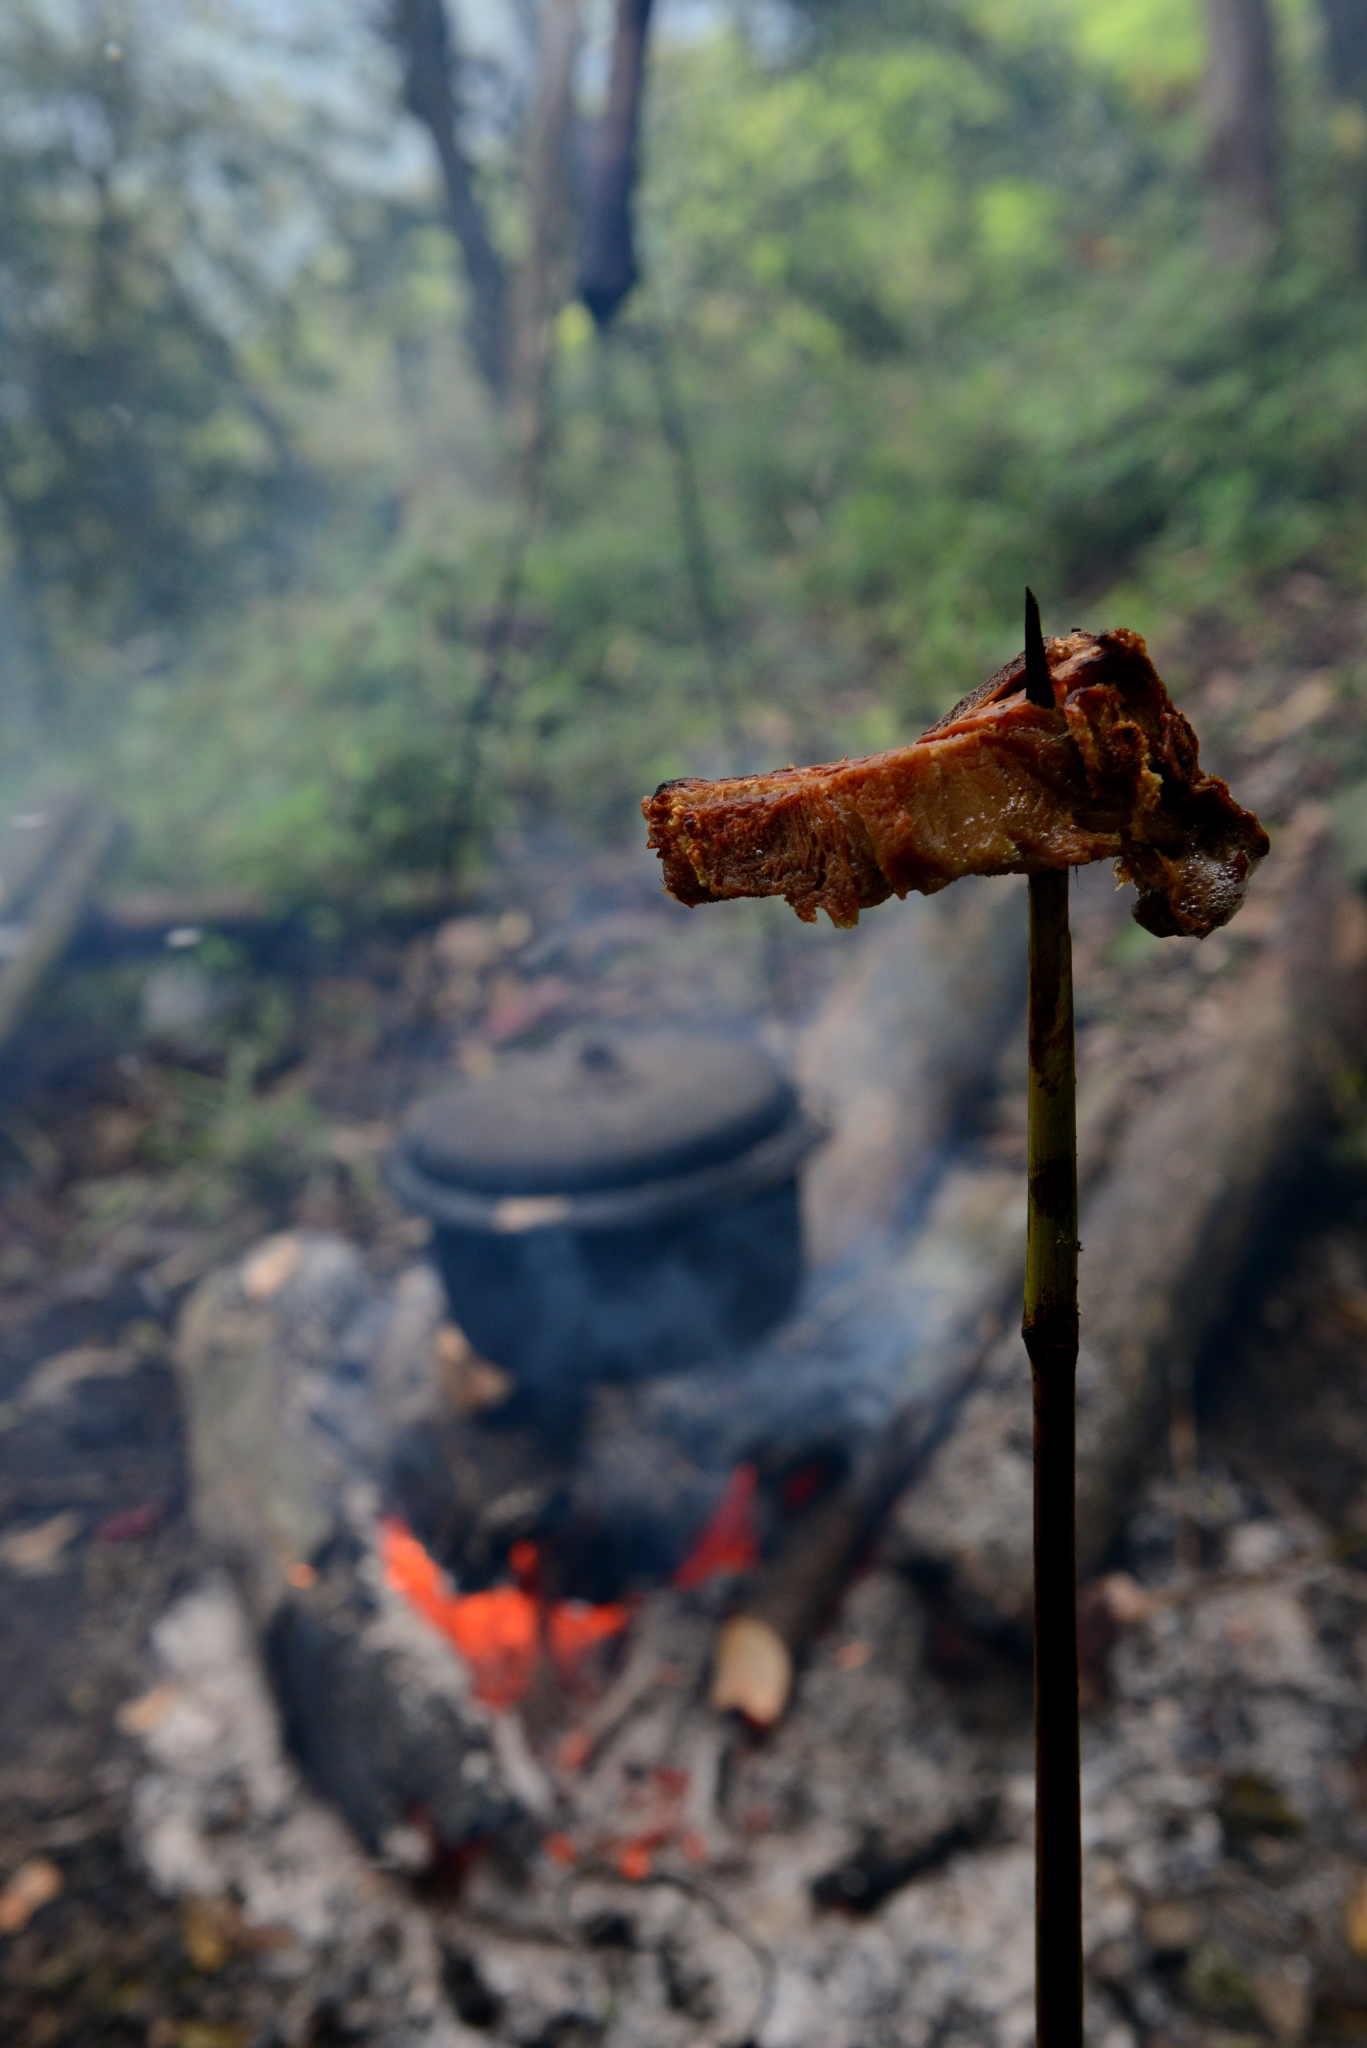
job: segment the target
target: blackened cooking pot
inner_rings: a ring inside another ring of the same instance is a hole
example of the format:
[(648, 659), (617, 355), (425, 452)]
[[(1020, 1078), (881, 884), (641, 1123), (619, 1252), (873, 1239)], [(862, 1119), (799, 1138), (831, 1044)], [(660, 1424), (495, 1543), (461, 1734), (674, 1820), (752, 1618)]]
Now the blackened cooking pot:
[(785, 1076), (759, 1048), (739, 1039), (674, 1031), (633, 1034), (596, 1032), (566, 1038), (547, 1050), (504, 1055), (485, 1073), (464, 1076), (414, 1106), (390, 1162), (389, 1179), (401, 1202), (434, 1223), (434, 1250), (455, 1319), (479, 1352), (512, 1372), (528, 1393), (594, 1377), (631, 1377), (678, 1368), (757, 1338), (791, 1307), (801, 1275), (797, 1169), (821, 1133), (803, 1114)]

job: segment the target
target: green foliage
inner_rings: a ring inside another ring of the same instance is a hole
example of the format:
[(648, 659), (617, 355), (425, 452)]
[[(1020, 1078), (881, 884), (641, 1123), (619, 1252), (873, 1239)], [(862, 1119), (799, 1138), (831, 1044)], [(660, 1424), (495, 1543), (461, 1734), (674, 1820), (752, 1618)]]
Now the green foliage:
[[(1367, 124), (1325, 110), (1297, 15), (1285, 40), (1289, 101), (1286, 227), (1265, 265), (1218, 267), (1207, 252), (1193, 87), (1200, 67), (1199, 15), (1191, 0), (844, 1), (808, 9), (813, 33), (780, 64), (762, 64), (734, 34), (663, 52), (653, 84), (643, 240), (650, 285), (604, 348), (573, 309), (561, 319), (557, 446), (497, 676), (487, 646), (516, 518), (472, 381), (451, 359), (456, 320), (442, 237), (391, 222), (334, 236), (335, 281), (302, 276), (289, 301), (300, 342), (237, 355), (254, 400), (288, 420), (335, 495), (307, 572), (239, 617), (205, 615), (176, 659), (127, 647), (86, 660), (83, 703), (119, 705), (91, 722), (103, 777), (138, 822), (145, 871), (253, 880), (290, 896), (352, 905), (383, 877), (449, 867), (507, 827), (560, 818), (597, 833), (634, 829), (634, 800), (664, 775), (891, 743), (1018, 646), (1021, 585), (1035, 584), (1051, 626), (1122, 619), (1143, 629), (1246, 616), (1277, 577), (1307, 566), (1353, 593), (1367, 568), (1367, 296), (1359, 248)], [(168, 440), (238, 466), (202, 502), (225, 519), (265, 475), (245, 440), (167, 424)], [(703, 549), (681, 526), (680, 461), (692, 459), (704, 511)], [(671, 379), (690, 446), (669, 443)], [(189, 482), (165, 503), (198, 503)]]
[(174, 20), (132, 0), (101, 0), (70, 10), (59, 0), (13, 0), (0, 20), (0, 496), (23, 627), (50, 700), (62, 701), (61, 675), (92, 631), (120, 638), (161, 621), (196, 620), (223, 600), (283, 579), (290, 530), (313, 496), (290, 439), (290, 385), (306, 387), (319, 369), (305, 330), (311, 275), (340, 215), (358, 204), (329, 171), (330, 121), (262, 73), (259, 25), (204, 6)]
[(303, 1090), (282, 1088), (264, 1094), (257, 1091), (258, 1063), (253, 1046), (244, 1042), (233, 1046), (222, 1079), (208, 1078), (188, 1069), (170, 1074), (168, 1087), (175, 1100), (166, 1104), (155, 1130), (156, 1144), (149, 1147), (149, 1163), (178, 1173), (181, 1195), (221, 1202), (224, 1186), (237, 1190), (238, 1197), (280, 1207), (297, 1192), (324, 1157), (325, 1123)]

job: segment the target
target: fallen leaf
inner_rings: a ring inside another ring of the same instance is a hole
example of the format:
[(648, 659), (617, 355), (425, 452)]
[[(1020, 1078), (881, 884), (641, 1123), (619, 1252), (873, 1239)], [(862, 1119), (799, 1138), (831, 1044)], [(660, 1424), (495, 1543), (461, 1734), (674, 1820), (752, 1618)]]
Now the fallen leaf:
[(510, 1397), (515, 1385), (512, 1376), (477, 1353), (460, 1327), (448, 1320), (437, 1329), (433, 1342), (433, 1353), (439, 1382), (444, 1397), (459, 1414), (470, 1415), (501, 1405)]
[(280, 1950), (293, 1944), (288, 1930), (275, 1925), (259, 1926), (247, 1923), (234, 1900), (223, 1896), (195, 1895), (184, 1899), (181, 1911), (181, 1938), (192, 1967), (204, 1974), (215, 1974), (235, 1956), (249, 1956)]
[(1308, 2032), (1313, 2012), (1313, 1972), (1308, 1958), (1301, 1954), (1275, 1958), (1253, 1974), (1254, 1996), (1259, 2013), (1276, 2041), (1284, 2048), (1297, 2048)]
[(1309, 677), (1279, 703), (1256, 714), (1249, 722), (1248, 733), (1254, 744), (1260, 746), (1270, 745), (1293, 736), (1319, 720), (1335, 704), (1337, 696), (1336, 681), (1331, 672), (1320, 672)]
[(1349, 1946), (1355, 1956), (1367, 1960), (1367, 1877), (1364, 1877), (1353, 1892), (1344, 1913), (1344, 1933)]
[(192, 1895), (183, 1902), (181, 1913), (181, 1938), (192, 1968), (204, 1974), (212, 1974), (222, 1969), (231, 1956), (238, 1924), (238, 1915), (229, 1900)]
[(264, 1303), (273, 1297), (298, 1268), (303, 1255), (303, 1244), (295, 1233), (287, 1232), (269, 1238), (247, 1255), (241, 1267), (242, 1286), (248, 1300), (255, 1303)]
[(81, 1515), (68, 1509), (27, 1528), (7, 1531), (0, 1539), (0, 1563), (19, 1576), (31, 1577), (46, 1575), (57, 1570), (62, 1554), (80, 1532), (83, 1525)]
[(12, 1935), (22, 1930), (37, 1911), (58, 1896), (64, 1888), (64, 1881), (58, 1866), (47, 1858), (36, 1857), (23, 1862), (0, 1891), (0, 1934)]
[(1185, 1955), (1196, 1946), (1202, 1934), (1204, 1923), (1200, 1910), (1189, 1899), (1155, 1900), (1141, 1914), (1140, 1928), (1144, 1940), (1157, 1956), (1168, 1960)]
[(165, 1519), (167, 1511), (166, 1503), (157, 1499), (140, 1503), (110, 1515), (97, 1524), (93, 1532), (93, 1541), (103, 1544), (114, 1544), (141, 1539), (155, 1532)]
[(209, 1977), (231, 1958), (242, 1938), (242, 1916), (230, 1898), (208, 1898), (202, 1894), (186, 1900), (180, 1909), (180, 1938), (194, 1968)]
[(123, 1733), (134, 1736), (143, 1736), (154, 1731), (181, 1697), (181, 1687), (166, 1681), (123, 1705), (115, 1716), (116, 1727)]
[(237, 2025), (212, 2023), (198, 2020), (188, 2020), (177, 2024), (175, 2035), (176, 2048), (245, 2048), (249, 2038), (247, 2030)]

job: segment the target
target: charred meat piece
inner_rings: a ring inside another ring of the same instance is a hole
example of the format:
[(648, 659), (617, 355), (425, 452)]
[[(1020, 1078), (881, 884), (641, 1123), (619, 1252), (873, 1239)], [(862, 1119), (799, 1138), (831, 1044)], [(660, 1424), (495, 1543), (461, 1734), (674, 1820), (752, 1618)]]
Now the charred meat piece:
[(1081, 631), (1045, 642), (1055, 702), (1052, 710), (1026, 701), (1024, 655), (1004, 667), (913, 744), (865, 758), (714, 781), (691, 778), (664, 783), (642, 806), (669, 892), (685, 904), (779, 894), (809, 923), (822, 907), (838, 927), (854, 925), (860, 910), (914, 890), (930, 895), (965, 874), (1031, 873), (1115, 858), (1119, 876), (1137, 886), (1136, 920), (1156, 935), (1205, 935), (1230, 920), (1270, 842), (1256, 817), (1236, 804), (1223, 780), (1200, 771), (1196, 733), (1172, 703), (1139, 635), (1123, 629), (1097, 636)]

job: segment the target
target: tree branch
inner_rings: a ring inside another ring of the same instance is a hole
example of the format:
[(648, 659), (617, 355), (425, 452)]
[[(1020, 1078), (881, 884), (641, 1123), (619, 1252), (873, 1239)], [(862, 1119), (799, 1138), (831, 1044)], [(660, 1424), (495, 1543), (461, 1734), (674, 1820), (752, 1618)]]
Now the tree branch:
[(392, 0), (389, 32), (404, 61), (403, 98), (405, 106), (431, 132), (442, 175), (447, 221), (461, 249), (470, 300), (466, 334), (478, 369), (496, 398), (503, 398), (509, 382), (509, 295), (506, 269), (490, 235), (485, 213), (475, 188), (473, 168), (459, 142), (456, 82), (459, 67), (443, 0)]
[(652, 0), (618, 0), (607, 106), (599, 130), (584, 218), (577, 291), (600, 328), (606, 328), (639, 279), (634, 243), (632, 204), (638, 166), (638, 142), (645, 73), (647, 40)]

